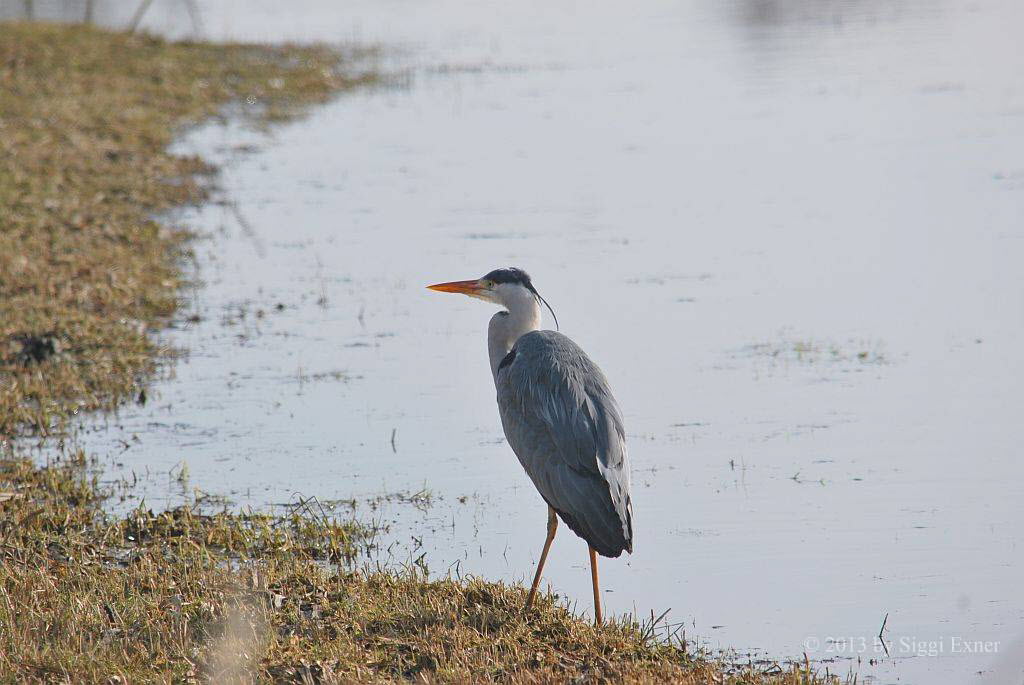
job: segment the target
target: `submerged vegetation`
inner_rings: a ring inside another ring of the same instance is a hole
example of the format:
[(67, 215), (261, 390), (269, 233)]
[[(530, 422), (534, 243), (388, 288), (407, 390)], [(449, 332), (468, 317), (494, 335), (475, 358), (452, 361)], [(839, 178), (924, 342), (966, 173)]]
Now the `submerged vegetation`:
[(625, 619), (596, 628), (548, 594), (524, 615), (525, 588), (471, 579), (426, 580), (416, 569), (368, 569), (359, 564), (375, 532), (355, 522), (328, 518), (304, 506), (280, 516), (183, 507), (156, 513), (143, 507), (118, 517), (103, 509), (107, 493), (85, 454), (76, 451), (43, 466), (28, 457), (15, 437), (56, 434), (80, 411), (110, 408), (141, 394), (160, 352), (152, 335), (175, 314), (188, 233), (159, 223), (153, 214), (205, 198), (203, 177), (213, 171), (202, 161), (166, 151), (176, 131), (237, 103), (256, 121), (272, 121), (374, 76), (345, 77), (338, 56), (323, 48), (172, 43), (85, 28), (0, 23), (0, 408), (0, 612), (0, 682), (391, 682), (545, 682), (824, 683), (811, 666), (722, 662), (655, 638), (655, 626)]
[(828, 342), (784, 337), (776, 341), (751, 344), (737, 351), (735, 356), (744, 356), (766, 361), (771, 364), (805, 366), (809, 367), (830, 365), (853, 369), (858, 369), (870, 366), (883, 366), (889, 363), (884, 344), (879, 341), (861, 340), (851, 340), (844, 342)]

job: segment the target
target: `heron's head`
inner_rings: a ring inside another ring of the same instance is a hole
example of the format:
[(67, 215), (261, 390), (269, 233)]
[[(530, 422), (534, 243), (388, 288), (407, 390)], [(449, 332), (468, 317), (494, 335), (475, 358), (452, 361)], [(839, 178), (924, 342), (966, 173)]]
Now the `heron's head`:
[[(426, 286), (430, 289), (441, 292), (460, 293), (502, 306), (510, 310), (518, 307), (524, 302), (542, 302), (555, 317), (554, 312), (533, 285), (530, 276), (522, 269), (510, 267), (495, 269), (479, 279), (449, 282)], [(557, 317), (555, 319), (557, 328)]]

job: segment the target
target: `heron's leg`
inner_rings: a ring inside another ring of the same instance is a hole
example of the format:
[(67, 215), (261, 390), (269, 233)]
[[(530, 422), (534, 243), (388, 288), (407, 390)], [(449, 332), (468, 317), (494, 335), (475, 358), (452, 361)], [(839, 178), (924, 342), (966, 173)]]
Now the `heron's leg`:
[(600, 597), (598, 575), (598, 563), (596, 551), (593, 547), (589, 547), (589, 551), (591, 568), (594, 599), (595, 613), (595, 625), (601, 624), (603, 620)]
[(558, 522), (555, 510), (549, 506), (548, 511), (547, 537), (538, 564), (533, 583), (526, 602), (525, 609), (529, 609), (535, 597), (541, 578), (544, 565), (556, 532)]

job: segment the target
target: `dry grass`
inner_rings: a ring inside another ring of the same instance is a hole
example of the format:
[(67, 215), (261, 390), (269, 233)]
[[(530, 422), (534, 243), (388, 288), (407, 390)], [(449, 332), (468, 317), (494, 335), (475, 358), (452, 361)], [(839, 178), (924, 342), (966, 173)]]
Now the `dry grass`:
[(0, 671), (8, 681), (173, 682), (196, 680), (218, 682), (535, 682), (816, 683), (826, 681), (797, 666), (779, 673), (760, 665), (743, 667), (691, 655), (679, 647), (656, 643), (647, 627), (626, 620), (596, 628), (547, 595), (524, 616), (525, 588), (477, 580), (427, 580), (413, 570), (359, 571), (355, 561), (374, 533), (356, 524), (332, 522), (304, 511), (281, 517), (222, 513), (207, 516), (187, 508), (157, 514), (140, 510), (121, 518), (109, 517), (101, 508), (103, 496), (79, 454), (72, 462), (43, 468), (11, 456), (0, 462), (0, 578)]
[[(113, 517), (102, 508), (106, 496), (83, 453), (41, 468), (6, 442), (0, 455), (0, 682), (512, 682), (824, 683), (823, 679), (798, 666), (765, 673), (765, 666), (732, 666), (653, 641), (651, 628), (626, 621), (595, 628), (546, 595), (524, 616), (525, 588), (474, 580), (427, 580), (412, 570), (358, 570), (359, 553), (373, 540), (373, 531), (352, 522), (326, 520), (306, 508), (284, 516), (222, 512), (213, 515), (190, 508)], [(81, 28), (0, 24), (0, 355), (0, 437), (51, 433), (80, 411), (112, 407), (142, 390), (157, 353), (150, 336), (174, 313), (187, 234), (158, 224), (153, 213), (204, 198), (196, 174), (210, 172), (201, 160), (168, 155), (165, 148), (180, 127), (217, 113), (227, 102), (254, 100), (254, 116), (270, 121), (353, 83), (337, 75), (338, 56), (319, 48), (278, 48), (172, 43)]]

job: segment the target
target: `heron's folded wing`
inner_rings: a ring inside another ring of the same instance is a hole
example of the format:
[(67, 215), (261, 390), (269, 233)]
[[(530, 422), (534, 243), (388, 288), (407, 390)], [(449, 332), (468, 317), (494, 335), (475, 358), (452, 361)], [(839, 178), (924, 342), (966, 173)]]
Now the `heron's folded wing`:
[(516, 343), (511, 361), (500, 369), (496, 380), (498, 404), (504, 429), (510, 445), (541, 494), (575, 532), (605, 556), (618, 556), (622, 550), (632, 550), (630, 479), (621, 414), (602, 372), (574, 342), (554, 331), (536, 331), (521, 337)]

